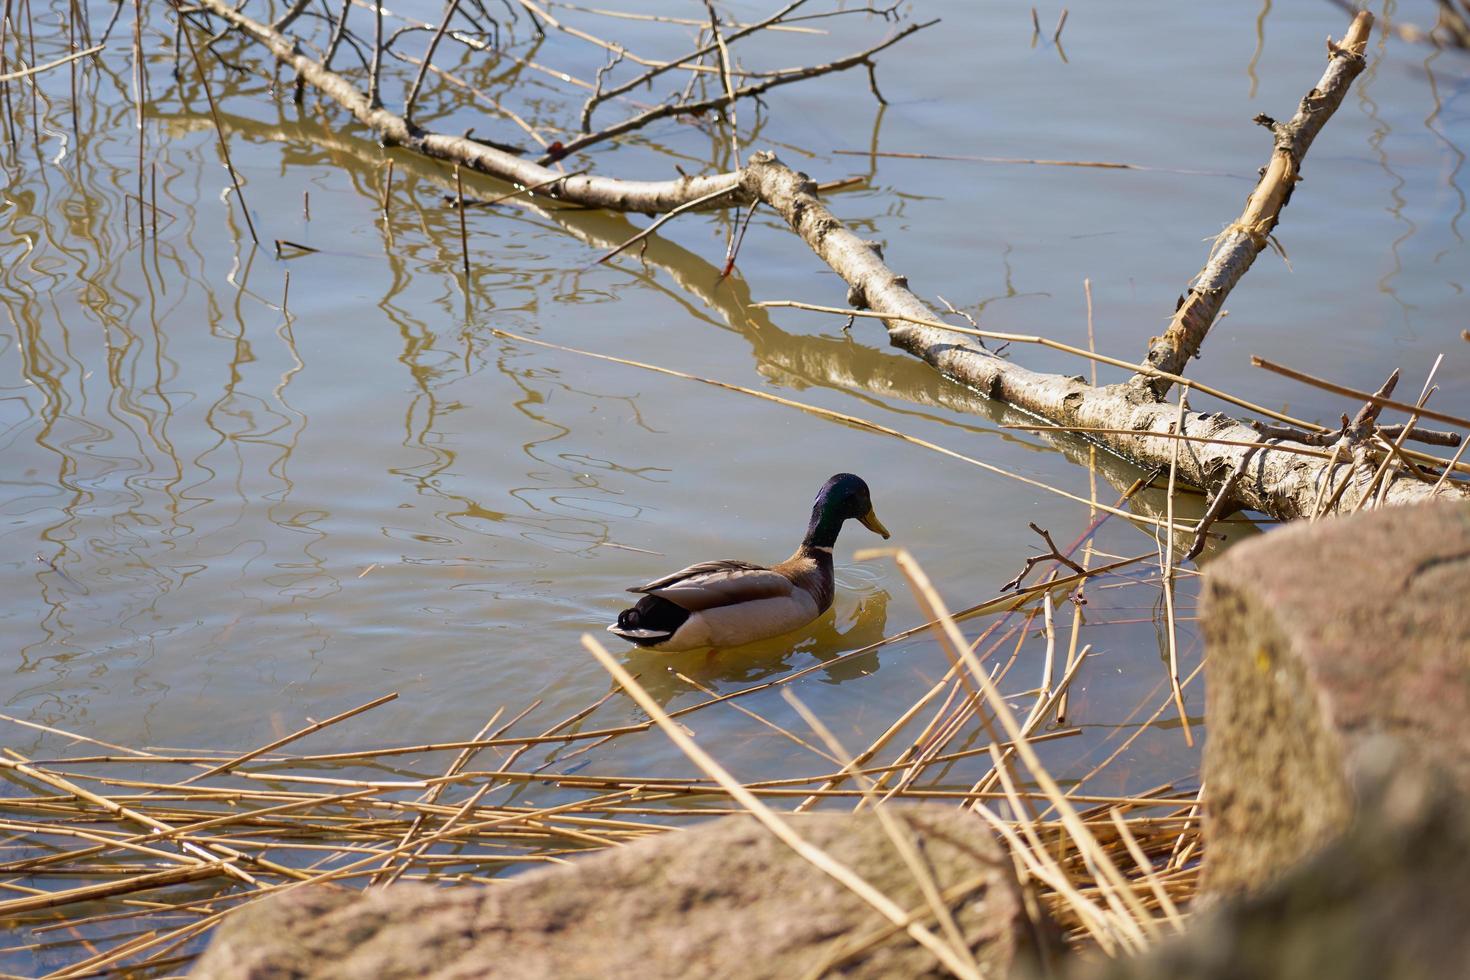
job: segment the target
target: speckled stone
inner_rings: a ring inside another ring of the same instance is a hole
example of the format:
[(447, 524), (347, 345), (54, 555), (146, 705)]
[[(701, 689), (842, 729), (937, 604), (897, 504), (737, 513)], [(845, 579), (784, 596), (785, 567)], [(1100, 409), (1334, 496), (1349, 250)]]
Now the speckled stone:
[(1207, 789), (1205, 891), (1216, 894), (1257, 888), (1343, 831), (1354, 811), (1356, 770), (1361, 746), (1383, 735), (1403, 745), (1405, 758), (1433, 767), (1462, 791), (1470, 791), (1470, 576), (1470, 503), (1440, 503), (1384, 509), (1311, 524), (1295, 524), (1242, 544), (1206, 569), (1204, 590), (1208, 738), (1202, 772)]
[[(807, 863), (749, 817), (730, 817), (587, 855), (568, 866), (525, 873), (497, 887), (397, 885), (364, 893), (312, 886), (284, 893), (228, 918), (192, 974), (212, 980), (278, 980), (282, 978), (511, 978), (795, 978), (830, 960), (830, 975), (864, 978), (936, 976), (933, 956), (893, 930), (855, 895)], [(893, 809), (920, 844), (941, 889), (970, 884), (954, 915), (987, 977), (1006, 977), (1018, 961), (1054, 956), (1058, 948), (1051, 927), (1035, 928), (1026, 917), (1012, 864), (978, 816), (953, 808), (918, 806)], [(851, 868), (906, 910), (925, 904), (908, 869), (872, 814), (815, 814), (790, 817), (797, 832)], [(879, 941), (848, 957), (842, 952), (868, 939)]]

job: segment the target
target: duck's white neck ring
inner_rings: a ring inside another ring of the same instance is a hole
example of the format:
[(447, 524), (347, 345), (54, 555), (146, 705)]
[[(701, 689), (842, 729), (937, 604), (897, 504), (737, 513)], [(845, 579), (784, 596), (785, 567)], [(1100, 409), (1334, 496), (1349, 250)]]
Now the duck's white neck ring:
[(830, 555), (833, 553), (833, 548), (828, 546), (811, 546), (811, 550), (824, 552)]

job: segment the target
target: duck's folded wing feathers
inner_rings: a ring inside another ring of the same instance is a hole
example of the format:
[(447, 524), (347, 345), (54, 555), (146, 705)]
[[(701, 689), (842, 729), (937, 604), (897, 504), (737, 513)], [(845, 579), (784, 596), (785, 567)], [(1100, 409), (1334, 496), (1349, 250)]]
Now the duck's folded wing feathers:
[(791, 580), (770, 568), (739, 560), (722, 560), (696, 564), (629, 591), (656, 595), (692, 612), (749, 601), (790, 595), (794, 587)]

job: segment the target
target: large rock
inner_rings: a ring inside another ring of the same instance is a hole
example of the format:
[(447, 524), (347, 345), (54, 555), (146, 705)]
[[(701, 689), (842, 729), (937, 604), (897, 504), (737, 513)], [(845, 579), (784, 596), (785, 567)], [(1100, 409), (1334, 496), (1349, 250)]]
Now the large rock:
[[(749, 817), (731, 817), (586, 856), (569, 867), (538, 870), (487, 888), (399, 885), (363, 893), (313, 887), (293, 890), (227, 919), (193, 974), (213, 979), (417, 977), (453, 978), (717, 978), (800, 977), (828, 962), (833, 974), (851, 977), (909, 977), (937, 975), (933, 958), (905, 935), (888, 936), (884, 921), (856, 896), (789, 850)], [(892, 810), (918, 841), (941, 889), (961, 888), (954, 915), (987, 977), (1004, 978), (1016, 962), (1053, 957), (1057, 944), (1049, 929), (1031, 925), (1009, 859), (977, 816), (954, 809), (923, 806)], [(871, 814), (811, 814), (791, 818), (799, 833), (853, 869), (905, 910), (923, 907), (922, 892)]]
[(1206, 570), (1204, 594), (1204, 628), (1208, 652), (1206, 713), (1209, 727), (1202, 772), (1207, 788), (1205, 890), (1217, 894), (1258, 887), (1344, 831), (1354, 810), (1355, 784), (1363, 747), (1386, 735), (1403, 747), (1404, 757), (1433, 767), (1461, 791), (1470, 791), (1470, 575), (1470, 504), (1444, 503), (1373, 511), (1314, 524), (1295, 524), (1236, 547)]
[(1383, 737), (1366, 739), (1358, 748), (1357, 778), (1360, 803), (1348, 833), (1257, 891), (1225, 898), (1192, 918), (1186, 932), (1133, 959), (1073, 963), (1069, 980), (1320, 980), (1440, 980), (1470, 975), (1470, 934), (1465, 918), (1470, 902), (1470, 802), (1438, 769), (1419, 765), (1403, 742)]

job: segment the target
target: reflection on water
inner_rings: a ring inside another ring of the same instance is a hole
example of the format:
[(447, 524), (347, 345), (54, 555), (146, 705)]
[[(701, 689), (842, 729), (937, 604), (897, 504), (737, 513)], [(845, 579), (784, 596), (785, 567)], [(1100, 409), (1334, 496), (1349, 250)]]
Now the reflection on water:
[(628, 667), (662, 704), (676, 693), (686, 693), (690, 686), (722, 688), (731, 683), (754, 684), (788, 671), (813, 659), (821, 663), (836, 661), (831, 668), (815, 672), (818, 679), (834, 684), (872, 674), (880, 667), (880, 651), (876, 649), (848, 659), (842, 655), (875, 645), (887, 635), (889, 594), (881, 589), (854, 594), (845, 589), (840, 601), (801, 634), (795, 642), (787, 637), (764, 641), (729, 651), (695, 651), (680, 653), (659, 653), (633, 647), (624, 656)]

